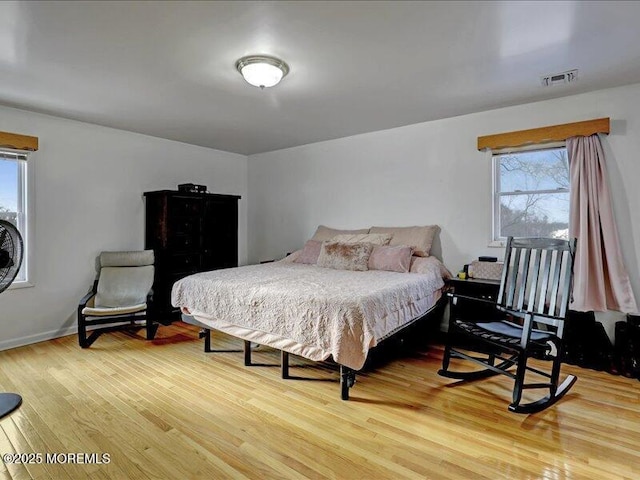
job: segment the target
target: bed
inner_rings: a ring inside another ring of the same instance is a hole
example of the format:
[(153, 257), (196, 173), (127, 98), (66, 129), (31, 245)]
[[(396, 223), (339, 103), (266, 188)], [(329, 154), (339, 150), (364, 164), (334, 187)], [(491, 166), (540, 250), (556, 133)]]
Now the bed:
[(250, 342), (275, 348), (282, 352), (282, 370), (284, 379), (288, 377), (288, 353), (295, 354), (313, 361), (333, 360), (340, 365), (341, 397), (346, 400), (355, 381), (355, 373), (364, 366), (369, 351), (381, 342), (419, 320), (435, 317), (434, 312), (441, 304), (443, 281), (448, 272), (435, 257), (426, 257), (413, 262), (410, 273), (371, 270), (365, 271), (338, 270), (293, 262), (289, 260), (195, 274), (176, 282), (172, 291), (172, 304), (181, 309), (185, 321), (205, 328), (208, 336), (212, 328), (245, 340), (245, 363), (250, 364)]

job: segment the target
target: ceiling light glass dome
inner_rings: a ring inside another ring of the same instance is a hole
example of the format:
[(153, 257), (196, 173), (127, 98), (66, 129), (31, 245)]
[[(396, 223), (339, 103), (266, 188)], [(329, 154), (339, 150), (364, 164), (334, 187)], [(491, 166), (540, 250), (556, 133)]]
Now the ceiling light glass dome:
[(236, 68), (248, 83), (254, 86), (262, 88), (275, 86), (289, 71), (288, 65), (284, 62), (274, 57), (253, 55), (241, 58), (236, 63)]

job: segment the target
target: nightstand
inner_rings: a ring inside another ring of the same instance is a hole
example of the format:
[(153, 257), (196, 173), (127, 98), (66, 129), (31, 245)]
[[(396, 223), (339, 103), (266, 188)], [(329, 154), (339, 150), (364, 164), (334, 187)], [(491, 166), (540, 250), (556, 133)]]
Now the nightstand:
[[(470, 279), (460, 279), (456, 277), (448, 280), (447, 283), (450, 292), (460, 295), (487, 300), (495, 303), (499, 292), (500, 281), (496, 280), (468, 278)], [(476, 318), (481, 319), (486, 318), (486, 313), (490, 314), (494, 312), (494, 308), (490, 305), (486, 305), (481, 302), (476, 302), (468, 299), (450, 297), (450, 307), (457, 318), (471, 319)]]
[[(495, 304), (498, 296), (500, 285), (500, 281), (496, 280), (468, 278), (470, 279), (459, 279), (458, 277), (447, 280), (447, 286), (450, 293), (480, 299), (485, 301), (478, 301), (449, 295), (449, 322), (451, 323), (455, 318), (467, 320), (488, 321), (505, 318), (504, 314), (498, 312), (495, 308)], [(453, 339), (453, 343), (460, 348), (470, 347), (468, 338), (456, 338)]]

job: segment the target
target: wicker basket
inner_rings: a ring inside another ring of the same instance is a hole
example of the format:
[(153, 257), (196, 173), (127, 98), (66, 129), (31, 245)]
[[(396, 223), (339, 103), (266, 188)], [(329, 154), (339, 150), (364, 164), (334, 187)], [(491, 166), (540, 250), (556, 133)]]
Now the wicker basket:
[(469, 267), (469, 276), (473, 278), (485, 279), (500, 280), (502, 275), (503, 262), (485, 262), (476, 260), (471, 263)]

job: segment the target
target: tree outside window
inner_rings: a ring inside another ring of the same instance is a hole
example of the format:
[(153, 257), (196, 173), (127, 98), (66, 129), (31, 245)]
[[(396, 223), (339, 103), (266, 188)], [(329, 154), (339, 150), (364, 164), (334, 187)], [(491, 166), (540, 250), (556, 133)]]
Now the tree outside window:
[(522, 237), (549, 237), (567, 239), (569, 223), (569, 169), (567, 152), (565, 147), (525, 151), (494, 155), (495, 182), (494, 201), (494, 241), (502, 240), (509, 236)]

